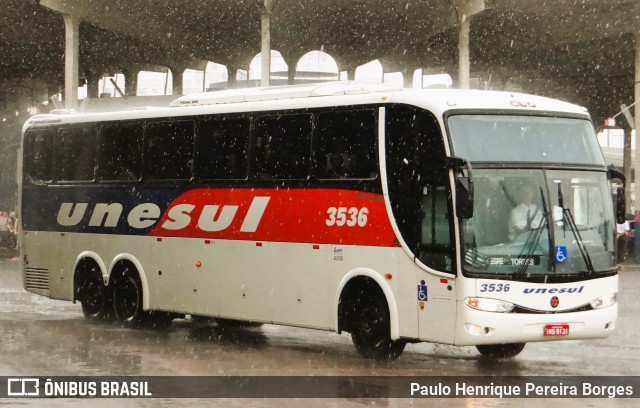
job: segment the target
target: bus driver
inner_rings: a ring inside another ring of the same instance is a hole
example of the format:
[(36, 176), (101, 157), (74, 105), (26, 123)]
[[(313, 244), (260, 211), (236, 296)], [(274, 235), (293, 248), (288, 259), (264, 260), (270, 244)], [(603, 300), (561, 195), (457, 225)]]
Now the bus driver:
[(522, 233), (538, 227), (541, 223), (543, 215), (542, 209), (536, 204), (534, 199), (536, 195), (534, 186), (530, 184), (526, 184), (521, 188), (519, 196), (520, 198), (520, 202), (511, 212), (509, 223), (509, 239), (512, 240), (517, 236)]

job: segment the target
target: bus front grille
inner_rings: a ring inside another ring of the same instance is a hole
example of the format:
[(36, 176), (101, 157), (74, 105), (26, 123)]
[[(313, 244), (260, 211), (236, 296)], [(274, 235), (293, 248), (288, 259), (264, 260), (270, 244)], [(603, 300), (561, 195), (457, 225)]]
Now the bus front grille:
[(25, 288), (27, 289), (49, 290), (50, 286), (49, 273), (48, 269), (36, 268), (26, 268), (25, 275)]

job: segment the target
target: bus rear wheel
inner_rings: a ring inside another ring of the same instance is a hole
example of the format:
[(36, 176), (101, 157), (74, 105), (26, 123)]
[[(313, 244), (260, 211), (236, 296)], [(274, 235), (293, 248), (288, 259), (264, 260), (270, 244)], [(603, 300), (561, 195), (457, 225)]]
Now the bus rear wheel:
[(127, 268), (120, 277), (114, 280), (113, 285), (113, 307), (115, 316), (118, 322), (128, 326), (135, 326), (143, 323), (145, 315), (142, 303), (142, 284), (138, 275)]
[(354, 307), (350, 326), (352, 339), (354, 345), (359, 354), (366, 358), (380, 360), (392, 360), (398, 358), (402, 353), (407, 342), (403, 340), (392, 340), (390, 337), (390, 320), (388, 307), (384, 298), (380, 295), (374, 295), (369, 298), (362, 297), (356, 300)]
[(476, 348), (483, 356), (493, 358), (511, 358), (519, 354), (524, 348), (526, 343), (505, 343), (507, 344), (484, 345), (477, 345)]
[(78, 296), (81, 303), (83, 315), (87, 320), (94, 321), (108, 320), (112, 315), (111, 311), (112, 307), (111, 299), (108, 288), (103, 283), (101, 277), (96, 274), (92, 274), (82, 279), (78, 288)]

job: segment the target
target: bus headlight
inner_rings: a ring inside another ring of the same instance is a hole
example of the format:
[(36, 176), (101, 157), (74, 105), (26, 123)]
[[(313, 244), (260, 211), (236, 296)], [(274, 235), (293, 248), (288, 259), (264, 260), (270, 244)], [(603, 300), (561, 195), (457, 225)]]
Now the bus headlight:
[(593, 309), (600, 309), (612, 306), (617, 303), (617, 292), (606, 296), (600, 297), (591, 301), (590, 304)]
[(514, 306), (514, 304), (506, 301), (488, 298), (467, 297), (463, 300), (467, 306), (477, 310), (485, 311), (502, 313), (506, 313), (512, 310)]

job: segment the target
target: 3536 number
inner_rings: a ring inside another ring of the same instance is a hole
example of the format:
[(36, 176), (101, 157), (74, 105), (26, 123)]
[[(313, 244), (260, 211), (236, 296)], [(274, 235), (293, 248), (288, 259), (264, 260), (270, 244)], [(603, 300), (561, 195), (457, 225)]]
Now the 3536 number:
[(368, 210), (366, 207), (360, 208), (353, 207), (349, 208), (345, 207), (330, 207), (327, 211), (328, 218), (326, 220), (326, 225), (331, 227), (332, 226), (342, 227), (343, 226), (352, 227), (356, 226), (363, 227), (367, 224), (368, 218)]
[(499, 283), (501, 284), (482, 284), (480, 288), (480, 292), (509, 292), (510, 288), (510, 284), (503, 284)]

